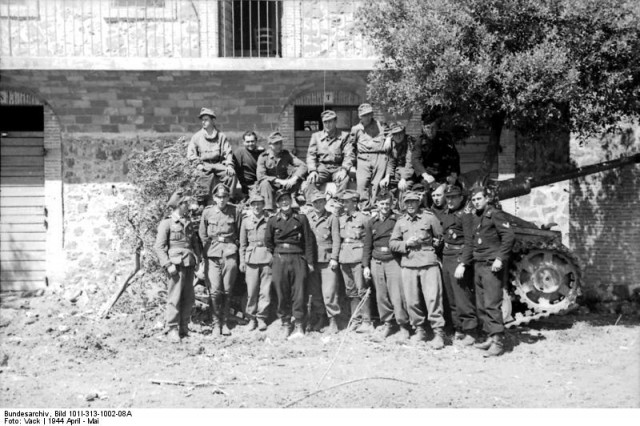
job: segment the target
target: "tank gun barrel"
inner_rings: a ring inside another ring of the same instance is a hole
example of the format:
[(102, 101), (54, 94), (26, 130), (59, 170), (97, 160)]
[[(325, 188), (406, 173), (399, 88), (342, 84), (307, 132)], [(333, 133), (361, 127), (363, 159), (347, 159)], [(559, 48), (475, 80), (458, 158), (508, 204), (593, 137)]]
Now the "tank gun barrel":
[(600, 172), (617, 168), (632, 164), (636, 164), (640, 163), (640, 153), (630, 156), (577, 168), (563, 173), (538, 178), (526, 177), (518, 177), (502, 181), (496, 181), (493, 186), (498, 197), (501, 200), (518, 197), (530, 193), (532, 188), (539, 187)]

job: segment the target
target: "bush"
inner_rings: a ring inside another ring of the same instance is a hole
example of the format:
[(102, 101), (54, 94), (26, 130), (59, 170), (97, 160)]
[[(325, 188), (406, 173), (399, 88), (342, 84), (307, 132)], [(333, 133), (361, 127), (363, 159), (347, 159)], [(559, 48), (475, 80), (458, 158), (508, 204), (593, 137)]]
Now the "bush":
[(116, 235), (120, 239), (123, 249), (139, 253), (141, 270), (138, 274), (138, 285), (154, 294), (158, 294), (157, 284), (166, 282), (166, 275), (159, 264), (153, 247), (155, 242), (158, 224), (167, 214), (166, 204), (169, 198), (178, 188), (192, 194), (195, 187), (194, 170), (187, 159), (187, 140), (182, 136), (177, 142), (157, 140), (153, 145), (132, 151), (128, 158), (128, 181), (133, 187), (126, 195), (122, 204), (108, 212), (109, 220), (113, 223)]

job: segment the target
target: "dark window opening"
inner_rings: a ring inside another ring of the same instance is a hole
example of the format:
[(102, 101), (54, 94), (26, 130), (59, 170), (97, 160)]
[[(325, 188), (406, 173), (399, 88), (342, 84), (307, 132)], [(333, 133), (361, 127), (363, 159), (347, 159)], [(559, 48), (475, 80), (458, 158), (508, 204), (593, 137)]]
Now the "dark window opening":
[(233, 4), (233, 34), (234, 56), (247, 57), (272, 57), (281, 56), (280, 36), (280, 28), (282, 8), (281, 1), (271, 0), (235, 0)]
[(343, 131), (348, 131), (359, 122), (357, 111), (358, 106), (343, 106), (327, 105), (326, 107), (313, 105), (315, 106), (295, 106), (294, 111), (294, 127), (295, 131), (305, 131), (307, 126), (311, 128), (309, 131), (318, 131), (323, 129), (321, 117), (321, 113), (327, 109), (335, 111), (337, 115), (337, 129)]
[(19, 106), (7, 105), (5, 106), (0, 106), (0, 130), (4, 132), (26, 132), (30, 131), (35, 132), (44, 132), (44, 106)]

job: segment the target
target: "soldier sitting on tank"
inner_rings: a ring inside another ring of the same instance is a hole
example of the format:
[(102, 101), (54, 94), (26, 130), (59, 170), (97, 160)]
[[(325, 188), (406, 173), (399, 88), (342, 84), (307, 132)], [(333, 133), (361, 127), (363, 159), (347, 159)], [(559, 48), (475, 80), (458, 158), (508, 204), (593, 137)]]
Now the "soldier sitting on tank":
[(411, 189), (414, 183), (413, 177), (414, 173), (411, 158), (411, 153), (413, 146), (416, 142), (414, 138), (406, 134), (404, 126), (399, 123), (392, 123), (389, 128), (388, 135), (390, 150), (386, 171), (386, 176), (380, 181), (380, 187), (387, 189), (397, 188), (398, 192), (398, 203), (401, 210), (405, 209), (403, 201), (405, 192)]
[(478, 318), (483, 326), (483, 331), (489, 336), (484, 342), (478, 343), (474, 346), (485, 351), (484, 357), (499, 356), (504, 352), (504, 327), (502, 310), (503, 294), (502, 284), (503, 278), (515, 239), (514, 233), (507, 218), (503, 212), (489, 204), (490, 197), (486, 187), (476, 186), (470, 190), (471, 200), (476, 213), (472, 215), (472, 225), (465, 230), (465, 244), (461, 260), (455, 271), (455, 278), (463, 279), (467, 267), (473, 264), (474, 270), (474, 280)]
[(225, 134), (219, 131), (215, 125), (216, 116), (212, 109), (202, 108), (199, 115), (202, 125), (202, 129), (193, 135), (187, 147), (187, 158), (197, 170), (198, 197), (200, 202), (211, 195), (212, 190), (218, 183), (222, 183), (232, 191), (237, 184), (233, 159), (233, 152)]
[(283, 147), (283, 136), (278, 132), (274, 132), (269, 135), (268, 141), (269, 143), (269, 149), (260, 155), (258, 159), (257, 170), (258, 188), (260, 195), (265, 199), (265, 207), (268, 211), (273, 212), (275, 207), (274, 200), (274, 195), (276, 190), (283, 189), (291, 193), (295, 193), (299, 188), (307, 172), (307, 168), (304, 162), (300, 160)]
[(355, 157), (353, 146), (349, 141), (349, 132), (339, 132), (336, 127), (337, 123), (337, 114), (331, 110), (326, 110), (321, 114), (324, 130), (312, 134), (307, 154), (307, 165), (309, 173), (307, 180), (308, 185), (305, 190), (305, 198), (307, 202), (314, 191), (327, 182), (334, 182), (336, 186), (335, 193), (340, 193), (346, 190), (349, 179), (349, 172), (354, 163)]
[(162, 220), (158, 226), (158, 231), (154, 248), (161, 266), (166, 269), (171, 279), (167, 293), (167, 301), (165, 315), (169, 341), (177, 343), (183, 338), (188, 338), (188, 327), (195, 298), (193, 283), (195, 266), (199, 264), (201, 259), (201, 249), (195, 224), (189, 220), (189, 197), (174, 196), (169, 200), (170, 216)]

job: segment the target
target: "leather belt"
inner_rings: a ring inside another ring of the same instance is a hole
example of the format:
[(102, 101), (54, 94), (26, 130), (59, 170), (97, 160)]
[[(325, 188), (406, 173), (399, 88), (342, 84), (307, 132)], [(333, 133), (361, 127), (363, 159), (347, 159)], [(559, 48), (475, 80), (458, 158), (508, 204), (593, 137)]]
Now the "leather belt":
[(368, 152), (359, 152), (358, 155), (377, 154), (375, 155), (382, 154), (386, 154), (386, 152), (384, 151), (370, 151)]
[(452, 244), (445, 242), (444, 247), (448, 249), (452, 249), (457, 250), (462, 249), (464, 248), (464, 244)]
[(288, 243), (281, 243), (276, 245), (277, 248), (283, 248), (287, 249), (294, 248), (301, 248), (300, 245)]
[(379, 251), (383, 253), (387, 253), (390, 252), (390, 248), (388, 247), (374, 247), (374, 251), (375, 250)]
[(264, 242), (262, 241), (256, 241), (254, 242), (249, 242), (249, 247), (262, 247), (264, 246)]
[(350, 238), (346, 238), (341, 241), (344, 243), (358, 243), (362, 242), (362, 240)]
[(220, 236), (219, 236), (214, 239), (218, 242), (225, 243), (234, 243), (234, 240), (228, 237)]

